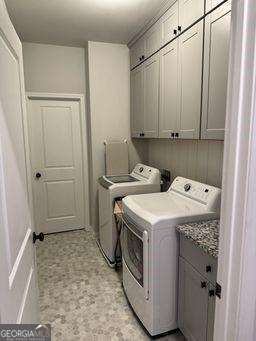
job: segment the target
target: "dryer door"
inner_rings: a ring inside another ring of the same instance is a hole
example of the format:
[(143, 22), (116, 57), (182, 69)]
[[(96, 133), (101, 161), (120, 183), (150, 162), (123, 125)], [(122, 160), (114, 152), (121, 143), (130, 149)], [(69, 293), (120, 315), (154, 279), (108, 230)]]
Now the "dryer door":
[(127, 218), (123, 217), (123, 228), (122, 245), (122, 249), (123, 259), (131, 273), (136, 280), (144, 289), (145, 294), (145, 298), (148, 299), (148, 241), (149, 243), (147, 231), (142, 232), (137, 229), (135, 225), (128, 221)]

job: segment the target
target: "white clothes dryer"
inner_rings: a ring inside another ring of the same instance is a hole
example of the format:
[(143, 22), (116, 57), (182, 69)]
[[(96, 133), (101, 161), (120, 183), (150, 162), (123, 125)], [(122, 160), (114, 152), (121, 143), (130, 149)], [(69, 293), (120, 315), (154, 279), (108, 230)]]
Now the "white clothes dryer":
[(221, 190), (217, 188), (177, 176), (166, 193), (147, 194), (127, 196), (123, 199), (124, 219), (122, 242), (123, 286), (127, 297), (133, 309), (149, 333), (153, 336), (178, 328), (177, 322), (178, 276), (179, 236), (175, 228), (178, 224), (210, 219), (219, 218)]

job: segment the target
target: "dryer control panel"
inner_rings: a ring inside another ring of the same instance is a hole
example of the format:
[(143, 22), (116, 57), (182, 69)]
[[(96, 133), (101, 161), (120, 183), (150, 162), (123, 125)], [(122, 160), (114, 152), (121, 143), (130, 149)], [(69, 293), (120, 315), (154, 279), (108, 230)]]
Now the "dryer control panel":
[(191, 199), (206, 205), (209, 210), (214, 210), (220, 208), (220, 203), (221, 191), (219, 188), (215, 187), (202, 183), (196, 181), (181, 177), (174, 178), (174, 180), (169, 189), (169, 191), (174, 191)]

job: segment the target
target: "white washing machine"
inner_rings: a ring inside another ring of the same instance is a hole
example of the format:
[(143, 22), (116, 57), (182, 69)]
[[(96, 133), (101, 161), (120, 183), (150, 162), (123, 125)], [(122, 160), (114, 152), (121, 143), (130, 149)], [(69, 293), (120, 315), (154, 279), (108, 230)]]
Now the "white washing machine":
[(175, 228), (178, 224), (210, 219), (219, 218), (221, 189), (180, 177), (176, 177), (167, 192), (162, 193), (128, 196), (123, 200), (124, 220), (122, 240), (123, 286), (127, 297), (133, 309), (149, 333), (153, 336), (178, 328), (177, 321), (178, 273), (179, 236)]
[(137, 164), (130, 175), (108, 176), (102, 176), (99, 180), (99, 235), (100, 249), (110, 265), (115, 264), (115, 248), (117, 240), (117, 232), (113, 212), (114, 200), (119, 197), (124, 197), (129, 194), (148, 193), (160, 192), (160, 174), (159, 170), (152, 167), (141, 164)]

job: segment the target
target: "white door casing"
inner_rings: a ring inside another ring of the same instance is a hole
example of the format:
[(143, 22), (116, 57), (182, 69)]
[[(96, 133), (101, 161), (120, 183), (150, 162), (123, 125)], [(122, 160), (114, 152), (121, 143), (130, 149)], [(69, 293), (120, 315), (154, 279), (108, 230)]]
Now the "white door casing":
[[(34, 212), (36, 229), (45, 233), (50, 233), (81, 228), (85, 226), (84, 217), (85, 213), (84, 206), (83, 155), (82, 149), (80, 101), (70, 99), (44, 98), (28, 96), (27, 104), (28, 108), (29, 136), (31, 157), (32, 177), (34, 205)], [(40, 178), (36, 178), (36, 174), (41, 174)]]
[(231, 15), (231, 35), (228, 84), (227, 109), (225, 136), (223, 179), (223, 192), (222, 199), (217, 281), (222, 287), (221, 299), (216, 298), (216, 305), (214, 335), (214, 341), (239, 341), (243, 340), (250, 341), (256, 341), (256, 294), (255, 290), (256, 276), (255, 268), (256, 256), (256, 231), (255, 227), (256, 215), (255, 204), (256, 198), (256, 106), (256, 0), (233, 0)]
[(29, 159), (26, 149), (27, 141), (24, 134), (27, 125), (23, 125), (26, 114), (22, 53), (22, 46), (9, 18), (4, 1), (0, 0), (0, 73), (1, 77), (0, 88), (0, 271), (1, 275), (0, 286), (0, 307), (1, 323), (39, 323), (38, 297), (35, 264), (35, 253), (32, 241), (33, 223), (31, 215), (31, 189), (28, 179), (29, 175), (27, 166)]

